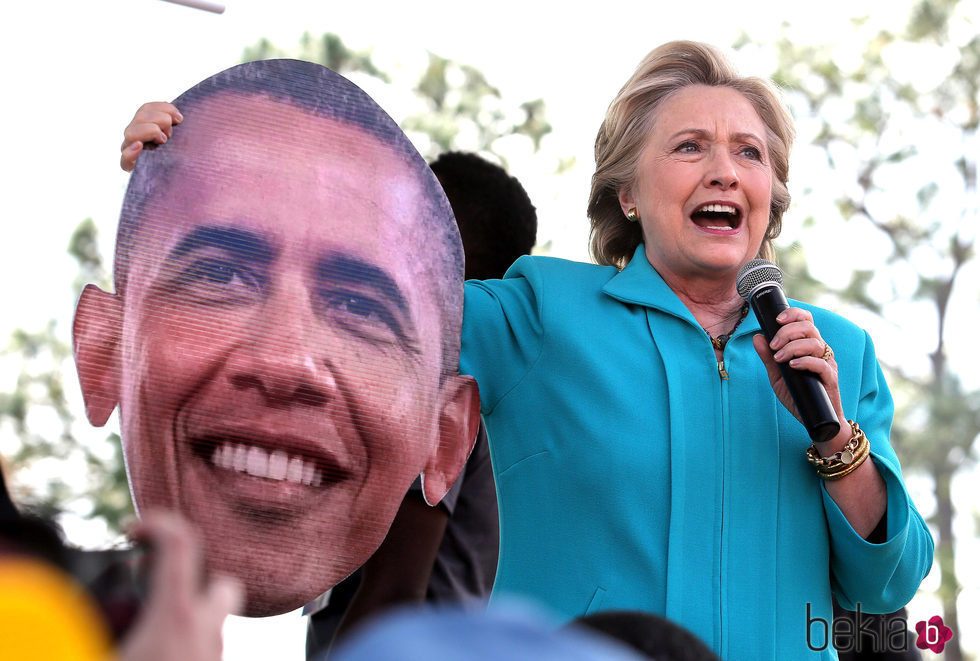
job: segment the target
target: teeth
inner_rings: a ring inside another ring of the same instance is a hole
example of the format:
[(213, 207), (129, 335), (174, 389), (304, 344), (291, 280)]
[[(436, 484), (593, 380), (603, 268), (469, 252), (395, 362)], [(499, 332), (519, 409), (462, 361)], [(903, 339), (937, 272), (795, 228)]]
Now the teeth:
[(732, 215), (738, 214), (736, 208), (732, 206), (723, 204), (709, 204), (699, 209), (698, 212), (703, 212), (726, 213)]
[(279, 451), (275, 451), (269, 455), (268, 470), (268, 475), (270, 479), (278, 480), (282, 480), (286, 479), (288, 460), (288, 456), (285, 452)]
[(286, 479), (288, 481), (296, 483), (302, 483), (303, 468), (304, 462), (301, 458), (293, 457), (288, 460)]
[(242, 472), (247, 472), (247, 448), (243, 445), (236, 445), (234, 449), (232, 468), (237, 471)]
[(268, 454), (259, 448), (253, 446), (249, 448), (247, 456), (247, 472), (252, 475), (259, 477), (268, 477)]
[(221, 443), (212, 453), (212, 462), (217, 468), (245, 473), (257, 477), (319, 487), (322, 483), (322, 475), (313, 463), (296, 456), (291, 456), (279, 450), (268, 453), (260, 447), (240, 444)]
[(706, 229), (718, 230), (722, 230), (727, 231), (733, 229), (729, 226), (725, 225), (726, 226), (705, 226)]

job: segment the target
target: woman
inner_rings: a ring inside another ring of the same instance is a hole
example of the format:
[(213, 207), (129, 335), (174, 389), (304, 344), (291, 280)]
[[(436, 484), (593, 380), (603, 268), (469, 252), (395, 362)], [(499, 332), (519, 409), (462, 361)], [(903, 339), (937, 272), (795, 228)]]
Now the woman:
[[(832, 657), (832, 651), (810, 652), (827, 644), (817, 618), (831, 622), (831, 592), (853, 609), (890, 611), (910, 599), (932, 563), (932, 539), (903, 486), (897, 461), (888, 441), (893, 406), (867, 334), (834, 314), (802, 303), (785, 312), (770, 349), (735, 288), (738, 269), (756, 256), (768, 257), (789, 199), (786, 186), (792, 130), (787, 114), (764, 82), (738, 77), (717, 51), (703, 45), (677, 41), (652, 51), (613, 101), (596, 139), (596, 166), (589, 205), (595, 266), (544, 258), (519, 259), (504, 280), (467, 284), (461, 369), (479, 382), (499, 493), (502, 550), (494, 593), (512, 591), (536, 596), (569, 617), (602, 609), (637, 609), (663, 614), (691, 629), (725, 659)], [(842, 427), (838, 436), (814, 448), (821, 457), (832, 456), (852, 438), (852, 418), (868, 436), (872, 456), (839, 480), (821, 480), (804, 455), (810, 440), (798, 420), (774, 361), (815, 373), (826, 387)], [(881, 520), (880, 539), (866, 541)]]
[[(595, 265), (532, 257), (518, 260), (503, 280), (467, 283), (460, 369), (478, 380), (499, 494), (501, 549), (495, 593), (514, 592), (533, 597), (569, 618), (606, 609), (636, 609), (664, 615), (696, 633), (724, 659), (835, 658), (827, 639), (832, 593), (846, 606), (866, 611), (893, 611), (910, 599), (932, 563), (932, 539), (907, 494), (888, 437), (893, 407), (868, 335), (841, 317), (802, 303), (780, 315), (782, 327), (769, 346), (734, 286), (739, 267), (757, 256), (769, 257), (789, 198), (786, 186), (792, 131), (788, 115), (765, 82), (738, 77), (717, 51), (705, 45), (674, 41), (652, 51), (613, 101), (596, 140), (596, 167), (589, 207)], [(808, 438), (777, 370), (776, 361), (816, 374), (825, 386), (841, 424), (840, 434), (811, 451), (825, 460), (818, 471), (807, 461)], [(135, 159), (140, 141), (164, 139), (176, 110), (150, 106), (129, 125), (123, 153), (124, 167)], [(836, 455), (848, 442), (857, 460), (845, 465)]]

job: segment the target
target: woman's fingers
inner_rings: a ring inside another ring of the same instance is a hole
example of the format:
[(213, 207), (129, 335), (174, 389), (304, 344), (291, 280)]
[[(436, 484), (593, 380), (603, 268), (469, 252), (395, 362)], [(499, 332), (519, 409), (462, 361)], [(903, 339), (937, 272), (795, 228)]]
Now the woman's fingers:
[(819, 338), (819, 334), (813, 323), (812, 316), (808, 311), (797, 308), (789, 308), (777, 316), (777, 321), (781, 326), (771, 342), (770, 347), (773, 351), (777, 351), (791, 341), (815, 336)]
[(137, 111), (129, 124), (124, 130), (124, 139), (120, 149), (122, 153), (120, 163), (121, 167), (126, 171), (132, 171), (144, 143), (164, 144), (172, 135), (173, 127), (182, 121), (182, 116), (175, 106), (166, 102), (151, 102), (142, 105)]
[(774, 353), (774, 359), (778, 362), (787, 362), (793, 359), (811, 356), (822, 359), (826, 345), (824, 341), (818, 337), (803, 337), (803, 338), (791, 341)]
[(779, 364), (785, 364), (792, 370), (808, 371), (816, 375), (824, 385), (837, 413), (841, 417), (837, 364), (832, 352), (814, 324), (811, 312), (798, 308), (790, 308), (780, 313), (776, 320), (782, 325), (771, 341), (767, 342), (765, 337), (758, 335), (753, 339), (755, 349), (766, 367), (769, 380), (778, 398), (795, 417), (800, 418), (779, 369)]
[(128, 145), (124, 145), (121, 151), (120, 166), (125, 172), (130, 172), (134, 169), (136, 161), (143, 147), (143, 142), (137, 141)]
[[(774, 359), (781, 363), (805, 358), (811, 356), (823, 360), (827, 356), (826, 362), (836, 368), (832, 353), (827, 351), (827, 346), (813, 322), (811, 312), (798, 308), (789, 308), (780, 314), (776, 320), (783, 325), (769, 343), (769, 347), (774, 353)], [(813, 364), (804, 361), (803, 364)]]
[(776, 383), (781, 381), (782, 377), (777, 363), (764, 335), (760, 334), (756, 334), (753, 338), (753, 345), (759, 356), (765, 365), (770, 382), (775, 386)]

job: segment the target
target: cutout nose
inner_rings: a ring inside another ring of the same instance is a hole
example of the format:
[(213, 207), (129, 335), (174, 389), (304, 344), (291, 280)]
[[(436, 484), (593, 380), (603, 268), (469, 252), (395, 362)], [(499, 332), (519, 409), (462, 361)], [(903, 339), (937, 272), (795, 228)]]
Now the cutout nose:
[(328, 402), (328, 386), (325, 379), (318, 373), (326, 371), (326, 366), (318, 368), (309, 356), (301, 360), (281, 355), (270, 359), (252, 360), (251, 369), (238, 370), (231, 377), (232, 386), (239, 390), (255, 389), (269, 406), (285, 406), (296, 405), (306, 407), (322, 407)]
[(318, 336), (313, 330), (312, 314), (301, 301), (301, 295), (285, 297), (257, 314), (250, 330), (250, 337), (242, 342), (231, 358), (230, 377), (232, 386), (239, 391), (255, 390), (269, 406), (285, 407), (289, 406), (320, 407), (326, 405), (335, 386), (334, 378), (325, 358), (324, 349), (318, 345)]

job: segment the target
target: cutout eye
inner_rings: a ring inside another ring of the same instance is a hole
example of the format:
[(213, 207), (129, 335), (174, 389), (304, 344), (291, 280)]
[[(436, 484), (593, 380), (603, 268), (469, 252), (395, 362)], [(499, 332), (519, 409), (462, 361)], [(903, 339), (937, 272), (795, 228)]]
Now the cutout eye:
[(402, 336), (401, 324), (385, 303), (373, 296), (346, 289), (323, 292), (321, 296), (325, 313), (342, 328), (355, 335), (368, 341), (385, 343), (398, 341)]
[(249, 269), (227, 259), (215, 258), (204, 258), (194, 262), (176, 277), (175, 284), (180, 291), (192, 298), (204, 303), (225, 304), (239, 304), (249, 302), (261, 294), (262, 280)]
[(696, 142), (690, 141), (685, 141), (679, 145), (675, 148), (675, 152), (682, 153), (698, 153), (700, 150), (700, 146)]

